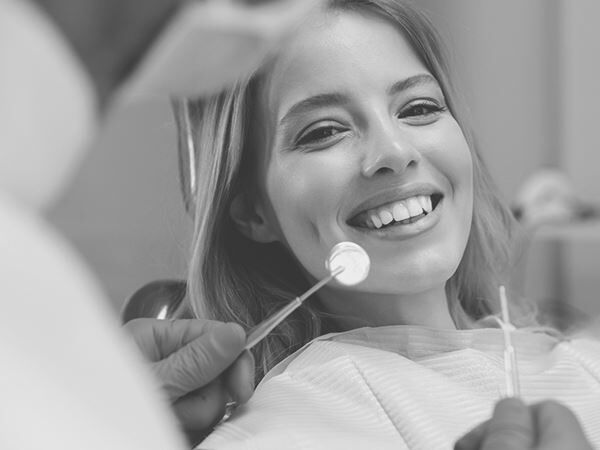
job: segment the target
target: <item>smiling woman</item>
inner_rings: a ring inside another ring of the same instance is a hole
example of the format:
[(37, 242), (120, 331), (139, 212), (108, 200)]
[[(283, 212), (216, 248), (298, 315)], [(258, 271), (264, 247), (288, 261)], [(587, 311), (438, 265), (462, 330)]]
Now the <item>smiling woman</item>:
[[(460, 109), (435, 32), (425, 18), (402, 1), (335, 0), (313, 15), (257, 74), (220, 95), (203, 101), (188, 101), (178, 118), (181, 125), (192, 124), (189, 140), (195, 149), (195, 235), (189, 281), (193, 309), (197, 316), (253, 326), (328, 273), (324, 263), (331, 248), (344, 240), (362, 245), (371, 258), (370, 276), (358, 286), (326, 286), (255, 349), (260, 378), (269, 373), (248, 405), (205, 443), (211, 448), (237, 441), (260, 448), (291, 448), (290, 432), (299, 439), (298, 448), (345, 448), (414, 446), (420, 448), (445, 448), (478, 420), (483, 420), (498, 397), (503, 377), (501, 329), (484, 329), (479, 320), (498, 312), (497, 290), (509, 268), (515, 221), (497, 196)], [(559, 346), (550, 336), (525, 332), (516, 339), (531, 359), (542, 361)], [(533, 397), (544, 396), (564, 377), (584, 377), (582, 368), (545, 379), (546, 393), (537, 390), (537, 380), (521, 389)], [(512, 316), (519, 325), (535, 325), (526, 305), (514, 302)], [(595, 383), (589, 401), (600, 402), (600, 385)], [(311, 344), (274, 369), (274, 365), (312, 340)], [(585, 422), (600, 434), (598, 418)], [(461, 418), (452, 413), (460, 402), (465, 408)]]
[[(310, 279), (325, 277), (323, 262), (328, 248), (343, 240), (351, 240), (364, 247), (372, 259), (372, 275), (355, 290), (325, 289), (319, 297), (327, 311), (342, 316), (352, 309), (353, 315), (361, 321), (348, 326), (364, 325), (375, 326), (403, 323), (454, 327), (446, 305), (445, 284), (455, 271), (465, 248), (471, 225), (472, 197), (472, 160), (469, 147), (459, 125), (446, 106), (445, 97), (437, 81), (396, 28), (385, 19), (349, 13), (318, 18), (312, 29), (301, 30), (269, 69), (261, 87), (265, 101), (260, 112), (263, 139), (255, 141), (261, 162), (257, 168), (258, 196), (241, 200), (256, 214), (249, 216), (234, 214), (236, 222), (245, 226), (247, 238), (263, 242), (278, 242), (297, 258)], [(391, 225), (394, 206), (402, 205), (416, 220), (412, 223)], [(420, 200), (436, 194), (443, 199), (430, 214), (424, 215)], [(367, 218), (374, 222), (370, 228)]]
[[(285, 325), (256, 352), (263, 374), (280, 358), (323, 332), (358, 326), (412, 323), (445, 327), (473, 328), (473, 321), (499, 310), (495, 296), (509, 260), (514, 221), (507, 208), (500, 202), (461, 115), (440, 47), (427, 20), (401, 2), (334, 2), (328, 12), (315, 14), (311, 23), (300, 29), (276, 58), (250, 79), (227, 92), (205, 101), (190, 101), (179, 119), (180, 124), (192, 123), (196, 166), (195, 208), (197, 212), (194, 249), (189, 281), (196, 315), (241, 323), (249, 328), (327, 273), (323, 263), (330, 248), (340, 241), (351, 240), (365, 247), (373, 262), (372, 276), (356, 290), (327, 289)], [(356, 325), (342, 325), (348, 319)]]

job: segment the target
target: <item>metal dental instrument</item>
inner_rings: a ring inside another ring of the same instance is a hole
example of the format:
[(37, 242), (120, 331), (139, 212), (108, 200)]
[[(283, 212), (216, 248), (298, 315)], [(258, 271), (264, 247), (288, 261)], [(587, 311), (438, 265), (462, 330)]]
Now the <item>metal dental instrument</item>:
[(330, 275), (320, 281), (302, 295), (297, 297), (281, 309), (260, 323), (248, 332), (245, 349), (250, 349), (263, 339), (278, 325), (296, 309), (309, 297), (332, 280), (334, 278), (341, 284), (349, 286), (357, 284), (361, 282), (367, 277), (370, 267), (370, 260), (364, 249), (358, 245), (352, 242), (341, 242), (333, 247), (326, 262), (326, 266), (330, 273)]
[(502, 320), (497, 319), (504, 333), (504, 343), (505, 347), (504, 354), (505, 379), (506, 393), (506, 397), (520, 397), (520, 388), (517, 361), (514, 347), (512, 344), (511, 333), (515, 328), (510, 321), (505, 287), (500, 285), (499, 291), (502, 315)]

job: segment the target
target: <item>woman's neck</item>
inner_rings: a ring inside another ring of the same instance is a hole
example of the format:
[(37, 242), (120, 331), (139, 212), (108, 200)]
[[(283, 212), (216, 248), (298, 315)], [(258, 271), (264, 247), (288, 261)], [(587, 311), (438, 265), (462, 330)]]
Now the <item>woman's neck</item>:
[(365, 293), (330, 289), (324, 289), (320, 294), (321, 302), (329, 313), (335, 315), (334, 319), (343, 330), (347, 330), (365, 326), (416, 325), (440, 329), (457, 329), (449, 311), (446, 294), (443, 286), (439, 288), (415, 294), (398, 295)]

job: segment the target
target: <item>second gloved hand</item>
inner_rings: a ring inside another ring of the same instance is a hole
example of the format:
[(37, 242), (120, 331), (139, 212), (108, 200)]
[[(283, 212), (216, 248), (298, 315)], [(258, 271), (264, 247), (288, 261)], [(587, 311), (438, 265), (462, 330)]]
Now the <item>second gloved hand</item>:
[(457, 442), (454, 450), (530, 450), (534, 449), (543, 450), (588, 450), (592, 449), (575, 415), (566, 406), (554, 401), (546, 401), (529, 406), (516, 398), (507, 398), (502, 400), (496, 405), (492, 418), (476, 427)]
[(171, 403), (173, 410), (187, 434), (191, 436), (207, 432), (218, 421), (223, 417), (226, 402), (233, 400), (240, 404), (246, 403), (254, 391), (254, 361), (252, 355), (244, 349), (246, 336), (242, 327), (236, 324), (205, 320), (185, 319), (172, 321), (149, 319), (136, 319), (127, 323), (125, 327), (133, 337), (142, 354), (151, 362), (154, 371)]

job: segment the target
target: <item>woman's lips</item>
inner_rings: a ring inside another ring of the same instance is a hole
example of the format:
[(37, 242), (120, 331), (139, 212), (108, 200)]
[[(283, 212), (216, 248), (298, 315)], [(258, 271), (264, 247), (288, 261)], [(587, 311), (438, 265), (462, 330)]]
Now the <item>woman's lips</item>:
[[(383, 217), (380, 217), (383, 223), (391, 221), (391, 216), (398, 221), (421, 214), (423, 210), (431, 210), (433, 201), (432, 197), (436, 195), (443, 195), (442, 190), (433, 183), (429, 182), (412, 182), (394, 186), (390, 186), (385, 189), (375, 192), (356, 205), (352, 210), (347, 213), (345, 221), (348, 225), (357, 226), (366, 222), (366, 218), (378, 213), (383, 212)], [(396, 217), (393, 216), (395, 211)]]
[(353, 230), (362, 235), (371, 235), (377, 238), (395, 240), (409, 239), (425, 232), (432, 228), (440, 221), (444, 204), (443, 197), (439, 196), (431, 212), (425, 213), (405, 221), (401, 222), (393, 222), (380, 228), (372, 227), (350, 225)]
[(442, 198), (442, 194), (434, 194), (432, 195), (417, 195), (407, 198), (387, 203), (378, 207), (369, 209), (358, 214), (347, 221), (348, 225), (355, 227), (371, 229), (379, 229), (396, 225), (407, 225), (416, 222), (421, 218), (432, 212)]

